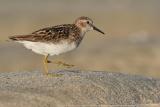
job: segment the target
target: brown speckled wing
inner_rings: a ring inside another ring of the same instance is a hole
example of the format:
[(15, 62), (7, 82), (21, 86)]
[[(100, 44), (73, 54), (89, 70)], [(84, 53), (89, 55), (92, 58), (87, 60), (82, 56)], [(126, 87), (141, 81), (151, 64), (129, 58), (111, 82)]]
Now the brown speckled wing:
[(26, 41), (41, 42), (49, 42), (56, 43), (62, 40), (67, 39), (72, 39), (74, 40), (80, 33), (79, 29), (73, 24), (66, 24), (62, 25), (56, 25), (58, 26), (44, 28), (34, 32), (28, 35), (25, 35), (13, 36), (9, 38), (16, 41)]

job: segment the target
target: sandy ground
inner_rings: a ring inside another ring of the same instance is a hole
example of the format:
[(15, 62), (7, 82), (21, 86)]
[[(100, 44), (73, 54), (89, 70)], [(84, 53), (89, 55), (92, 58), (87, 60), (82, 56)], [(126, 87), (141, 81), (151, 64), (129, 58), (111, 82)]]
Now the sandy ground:
[[(74, 106), (77, 105), (128, 105), (151, 104), (155, 104), (160, 103), (160, 81), (152, 78), (135, 75), (130, 75), (118, 73), (112, 73), (93, 71), (68, 70), (67, 70), (63, 70), (59, 71), (53, 71), (58, 74), (63, 74), (63, 77), (49, 77), (42, 75), (41, 71), (29, 72), (20, 72), (4, 73), (0, 73), (0, 107), (49, 107), (54, 106), (54, 107), (58, 106), (58, 107), (70, 105)], [(152, 106), (147, 106), (150, 107)]]

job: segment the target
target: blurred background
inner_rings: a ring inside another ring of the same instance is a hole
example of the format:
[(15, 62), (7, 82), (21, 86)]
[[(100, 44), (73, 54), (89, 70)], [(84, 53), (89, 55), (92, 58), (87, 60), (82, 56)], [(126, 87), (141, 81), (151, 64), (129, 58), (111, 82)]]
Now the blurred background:
[[(106, 33), (105, 37), (99, 33), (95, 32), (88, 32), (81, 44), (79, 48), (74, 51), (54, 57), (50, 57), (50, 60), (60, 60), (72, 64), (76, 65), (76, 67), (71, 69), (96, 70), (111, 72), (119, 72), (132, 74), (136, 74), (155, 77), (160, 79), (160, 0), (60, 0), (0, 0), (0, 71), (3, 72), (28, 71), (38, 70), (43, 71), (42, 60), (43, 56), (36, 54), (25, 48), (21, 45), (17, 43), (7, 41), (9, 36), (21, 34), (27, 34), (44, 27), (52, 26), (60, 24), (71, 23), (79, 16), (87, 16), (93, 19), (96, 26)], [(59, 69), (65, 69), (52, 64), (49, 65), (50, 70)]]

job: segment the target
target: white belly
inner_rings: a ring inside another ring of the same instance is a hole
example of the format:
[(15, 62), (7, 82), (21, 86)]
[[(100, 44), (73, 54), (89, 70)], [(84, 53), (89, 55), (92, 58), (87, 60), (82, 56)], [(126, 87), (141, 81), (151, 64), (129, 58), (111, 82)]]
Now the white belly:
[(26, 48), (29, 49), (30, 49), (34, 52), (39, 54), (46, 55), (48, 54), (52, 56), (53, 55), (58, 55), (62, 53), (64, 53), (68, 51), (70, 51), (76, 48), (76, 47), (75, 43), (69, 43), (65, 41), (62, 42), (58, 44), (48, 43), (50, 44), (38, 42), (24, 41), (18, 41), (16, 42), (23, 43)]

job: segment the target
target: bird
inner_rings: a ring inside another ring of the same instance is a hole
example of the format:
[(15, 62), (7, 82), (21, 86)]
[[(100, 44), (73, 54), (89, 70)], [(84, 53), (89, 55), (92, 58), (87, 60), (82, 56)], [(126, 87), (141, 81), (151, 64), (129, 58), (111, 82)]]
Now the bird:
[[(106, 34), (98, 28), (93, 24), (93, 20), (91, 18), (84, 16), (80, 16), (82, 17), (78, 17), (72, 24), (64, 24), (48, 27), (40, 29), (29, 34), (23, 35), (18, 35), (10, 36), (9, 39), (11, 39), (11, 40), (22, 44), (28, 49), (29, 49), (38, 54), (44, 55), (43, 61), (44, 73), (45, 75), (49, 75), (50, 74), (48, 70), (48, 63), (50, 63), (52, 62), (48, 60), (48, 57), (51, 56), (57, 55), (68, 52), (77, 48), (80, 44), (85, 35), (88, 31), (94, 30), (99, 32), (102, 34)], [(67, 64), (62, 62), (58, 62), (58, 64), (62, 64), (68, 66), (70, 66)], [(52, 73), (53, 76), (59, 76), (58, 74), (54, 74)]]

